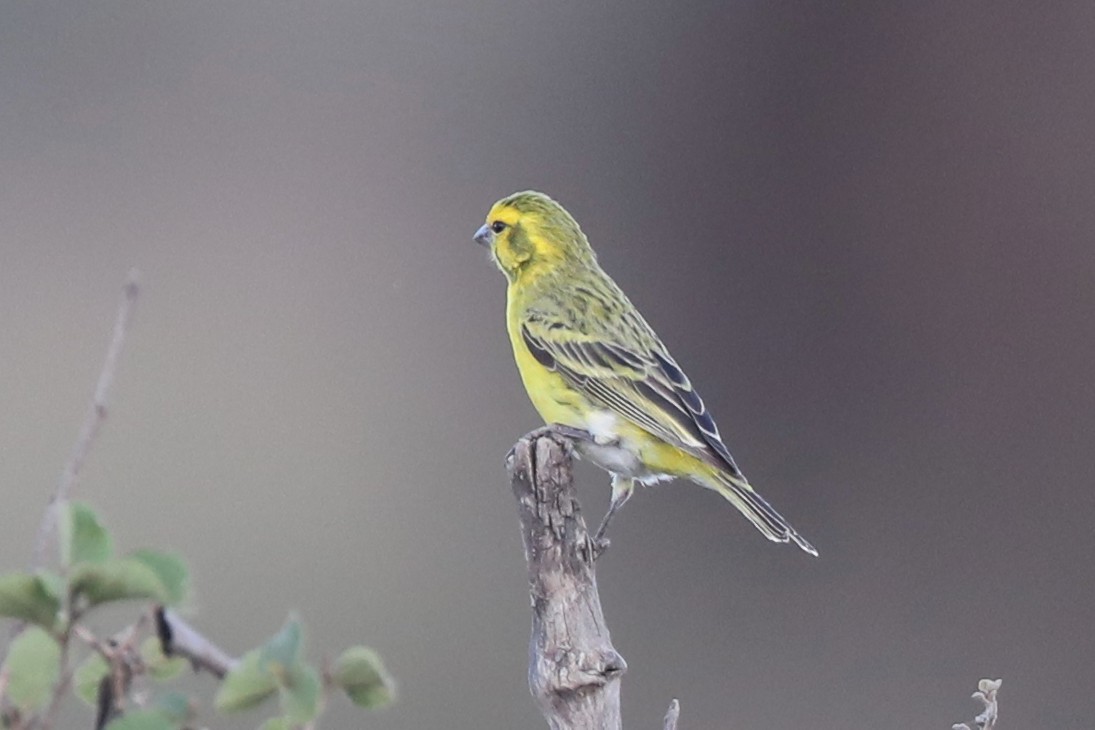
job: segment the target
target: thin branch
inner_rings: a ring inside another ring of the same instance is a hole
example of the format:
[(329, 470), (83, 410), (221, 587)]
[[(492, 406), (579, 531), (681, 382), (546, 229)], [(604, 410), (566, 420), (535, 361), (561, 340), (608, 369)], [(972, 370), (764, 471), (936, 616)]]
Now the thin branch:
[(109, 660), (108, 650), (105, 644), (103, 644), (93, 632), (82, 625), (74, 625), (72, 632), (73, 635), (105, 659)]
[(664, 720), (663, 730), (677, 730), (677, 726), (680, 710), (680, 705), (678, 699), (673, 699), (671, 702)]
[(36, 537), (31, 566), (32, 571), (39, 569), (48, 564), (60, 507), (69, 497), (107, 413), (107, 403), (109, 392), (139, 293), (138, 272), (132, 270), (123, 289), (123, 297), (118, 309), (112, 336), (93, 396), (92, 400), (71, 455), (47, 507)]
[(73, 624), (72, 634), (101, 656), (109, 663), (114, 661), (123, 654), (131, 654), (139, 657), (139, 648), (138, 641), (141, 637), (143, 631), (150, 619), (149, 611), (140, 615), (134, 623), (128, 626), (109, 640), (104, 641), (99, 639), (92, 631), (81, 624)]
[(143, 626), (147, 623), (148, 615), (143, 613), (138, 620), (120, 635), (107, 641), (102, 641), (92, 632), (81, 625), (74, 626), (73, 634), (93, 649), (108, 663), (109, 671), (100, 680), (97, 693), (95, 730), (102, 730), (112, 720), (123, 715), (125, 708), (125, 702), (130, 692), (130, 687), (134, 677), (147, 671), (137, 645)]
[(572, 475), (569, 439), (548, 429), (535, 432), (517, 442), (506, 461), (522, 527), (532, 603), (532, 624), (530, 644), (529, 686), (551, 728), (555, 730), (619, 730), (620, 726), (620, 680), (627, 668), (624, 660), (613, 647), (604, 620), (594, 575), (594, 549), (576, 498)]
[(230, 656), (188, 624), (172, 611), (158, 605), (154, 613), (156, 632), (160, 640), (163, 653), (167, 656), (180, 656), (188, 659), (196, 670), (204, 669), (222, 680), (228, 672), (238, 664), (239, 660)]

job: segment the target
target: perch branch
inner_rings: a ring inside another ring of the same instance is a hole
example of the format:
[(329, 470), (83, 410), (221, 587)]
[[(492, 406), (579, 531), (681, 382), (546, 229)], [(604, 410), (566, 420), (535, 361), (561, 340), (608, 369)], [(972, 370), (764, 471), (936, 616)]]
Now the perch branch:
[(519, 440), (506, 460), (522, 528), (532, 606), (529, 676), (529, 687), (552, 730), (619, 730), (620, 726), (620, 680), (627, 668), (624, 659), (614, 650), (604, 619), (594, 575), (594, 550), (574, 490), (571, 465), (570, 442), (566, 437), (543, 429)]

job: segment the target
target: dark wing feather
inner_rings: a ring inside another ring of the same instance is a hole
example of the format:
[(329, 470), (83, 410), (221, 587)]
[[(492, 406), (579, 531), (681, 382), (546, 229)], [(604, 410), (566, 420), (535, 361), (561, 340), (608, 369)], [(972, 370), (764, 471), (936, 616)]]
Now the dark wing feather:
[(644, 350), (579, 332), (558, 321), (532, 316), (522, 324), (522, 337), (531, 354), (543, 366), (562, 375), (571, 386), (579, 390), (601, 407), (614, 412), (660, 439), (697, 456), (739, 478), (741, 473), (720, 437), (716, 424), (688, 379), (668, 353), (655, 347)]

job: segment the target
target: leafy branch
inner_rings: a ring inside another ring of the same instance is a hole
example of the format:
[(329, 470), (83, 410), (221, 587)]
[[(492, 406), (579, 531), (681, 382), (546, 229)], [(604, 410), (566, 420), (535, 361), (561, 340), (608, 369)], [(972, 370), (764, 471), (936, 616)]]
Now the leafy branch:
[[(197, 701), (176, 691), (147, 691), (144, 685), (168, 683), (188, 666), (208, 673), (220, 682), (213, 703), (217, 712), (226, 713), (254, 708), (277, 697), (277, 713), (263, 724), (264, 730), (314, 729), (326, 705), (337, 694), (345, 694), (353, 704), (368, 708), (381, 708), (394, 700), (394, 683), (376, 652), (364, 646), (353, 646), (318, 668), (304, 658), (302, 625), (292, 615), (280, 631), (264, 644), (235, 659), (185, 621), (175, 611), (189, 596), (189, 574), (183, 559), (172, 553), (145, 548), (118, 555), (112, 536), (90, 506), (69, 499), (107, 412), (107, 399), (139, 291), (134, 273), (126, 283), (105, 361), (75, 447), (47, 507), (35, 541), (30, 569), (0, 575), (0, 618), (14, 620), (9, 646), (0, 658), (0, 727), (9, 730), (53, 730), (67, 698), (74, 694), (94, 709), (94, 730), (186, 730), (197, 727)], [(98, 635), (84, 620), (101, 607), (126, 601), (144, 604), (134, 621), (109, 638)]]

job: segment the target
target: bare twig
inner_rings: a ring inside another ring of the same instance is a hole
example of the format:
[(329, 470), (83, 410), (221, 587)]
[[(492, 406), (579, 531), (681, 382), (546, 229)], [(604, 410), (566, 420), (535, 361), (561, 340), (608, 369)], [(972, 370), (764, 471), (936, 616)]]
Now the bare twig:
[(123, 715), (125, 708), (125, 702), (129, 694), (132, 681), (135, 676), (145, 671), (145, 667), (137, 646), (137, 641), (148, 618), (146, 614), (142, 614), (138, 621), (113, 639), (106, 641), (99, 640), (93, 632), (81, 625), (76, 625), (72, 633), (87, 644), (105, 659), (109, 667), (109, 672), (100, 679), (97, 693), (95, 730), (102, 730), (112, 720)]
[[(998, 716), (997, 692), (1002, 683), (1002, 679), (981, 679), (978, 684), (978, 690), (970, 696), (979, 701), (983, 707), (983, 711), (973, 720), (981, 730), (993, 730)], [(962, 723), (952, 725), (952, 730), (970, 730), (969, 725)]]
[(223, 679), (230, 670), (237, 665), (239, 660), (230, 656), (188, 624), (172, 611), (158, 605), (154, 614), (157, 634), (160, 640), (163, 653), (167, 656), (180, 656), (189, 660), (195, 669), (208, 671), (219, 679)]
[(49, 561), (60, 506), (68, 499), (107, 412), (107, 400), (116, 369), (139, 293), (138, 273), (132, 270), (123, 289), (123, 298), (118, 309), (112, 336), (93, 396), (92, 400), (71, 455), (47, 507), (36, 537), (31, 566), (32, 571), (44, 567)]
[(72, 633), (74, 636), (82, 641), (89, 647), (94, 650), (105, 658), (107, 658), (106, 650), (105, 646), (91, 630), (81, 625), (74, 625)]
[(677, 726), (680, 710), (680, 705), (678, 699), (673, 699), (671, 702), (664, 720), (663, 730), (677, 730)]
[(135, 654), (139, 651), (138, 640), (142, 637), (142, 632), (150, 620), (150, 616), (147, 612), (141, 614), (136, 621), (108, 640), (104, 641), (99, 639), (92, 631), (81, 624), (74, 624), (72, 634), (98, 653), (109, 662), (114, 661), (120, 654), (131, 653)]
[(573, 487), (569, 443), (564, 436), (539, 431), (518, 441), (506, 462), (517, 501), (527, 559), (532, 612), (529, 677), (530, 688), (551, 728), (558, 730), (618, 730), (620, 726), (620, 680), (626, 669), (625, 661), (613, 648), (603, 615), (594, 575), (594, 551)]

